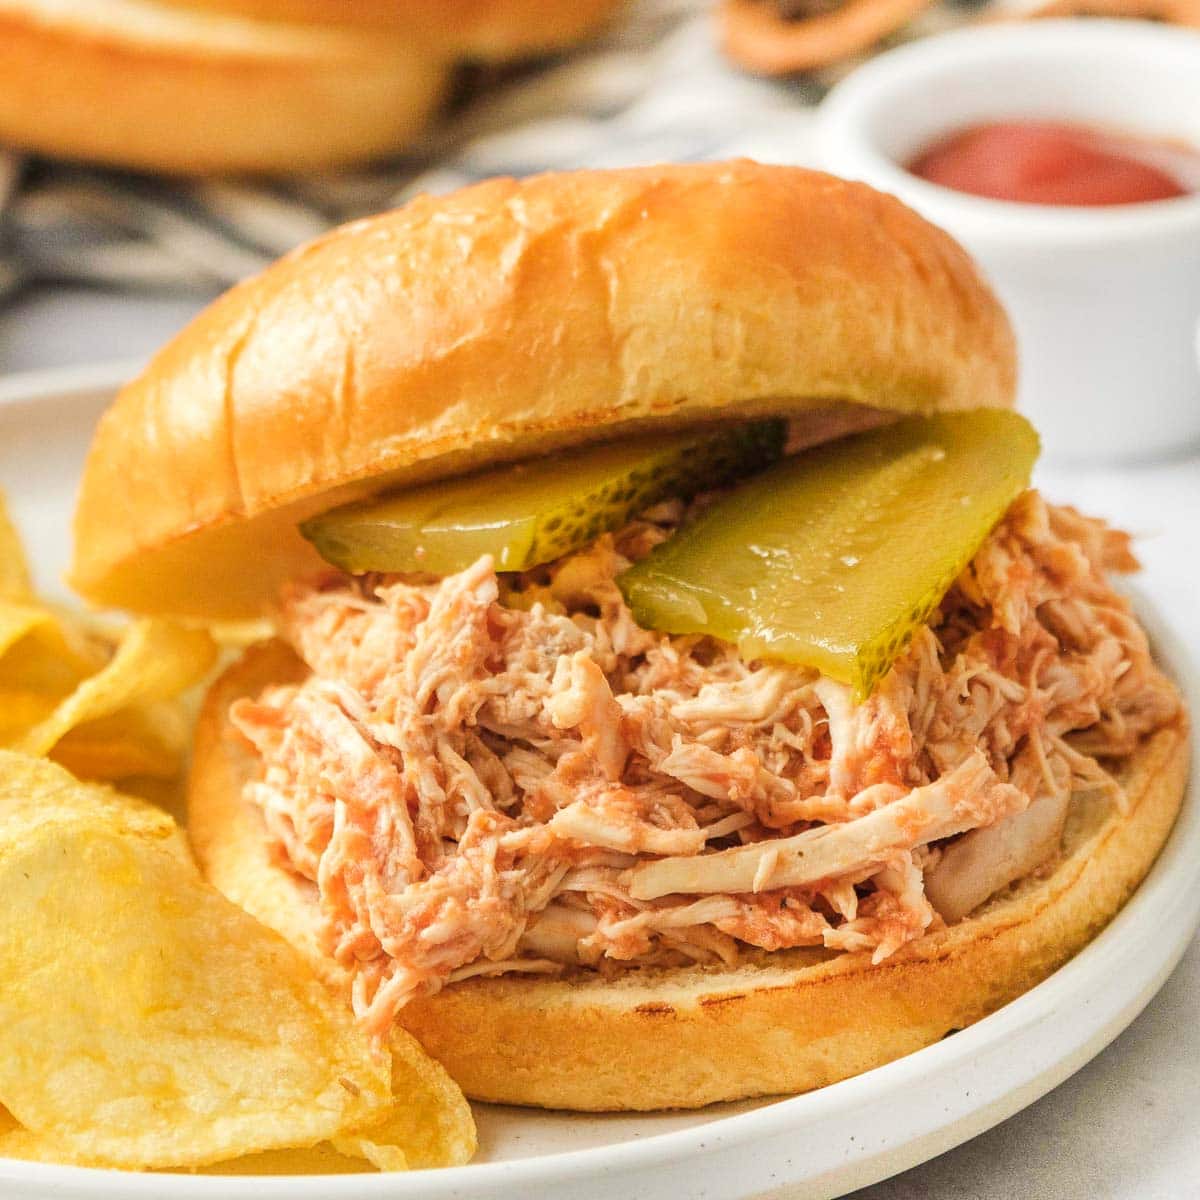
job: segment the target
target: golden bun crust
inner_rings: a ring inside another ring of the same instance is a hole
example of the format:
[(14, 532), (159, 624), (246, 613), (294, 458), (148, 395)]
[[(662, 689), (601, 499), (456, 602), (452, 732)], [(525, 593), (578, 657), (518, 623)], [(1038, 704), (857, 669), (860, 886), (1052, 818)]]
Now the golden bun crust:
[(540, 53), (569, 46), (593, 33), (619, 7), (623, 0), (462, 0), (168, 0), (178, 6), (237, 14), (264, 20), (333, 25), (352, 25), (401, 30), (431, 47), (458, 56), (494, 61)]
[(0, 141), (25, 150), (151, 171), (187, 174), (294, 171), (353, 162), (394, 151), (417, 135), (441, 100), (450, 76), (449, 60), (410, 39), (382, 39), (376, 31), (280, 24), (176, 8), (150, 0), (0, 0)]
[[(918, 1049), (985, 1016), (1039, 982), (1086, 944), (1117, 912), (1149, 869), (1172, 826), (1183, 795), (1189, 755), (1186, 722), (1182, 719), (1146, 740), (1121, 773), (1131, 807), (1124, 818), (1105, 800), (1075, 797), (1068, 821), (1063, 856), (1051, 874), (1022, 881), (952, 928), (922, 938), (875, 967), (866, 953), (826, 956), (820, 951), (779, 951), (741, 969), (641, 970), (612, 983), (584, 974), (568, 979), (508, 978), (466, 980), (402, 1010), (401, 1021), (473, 1099), (594, 1111), (695, 1107), (718, 1101), (809, 1090), (870, 1069)], [(226, 716), (233, 698), (257, 693), (266, 683), (302, 677), (303, 668), (287, 648), (276, 642), (253, 649), (217, 682), (206, 701), (199, 727), (189, 791), (189, 833), (202, 868), (217, 888), (304, 950), (334, 986), (346, 987), (344, 975), (317, 947), (314, 889), (269, 861), (259, 815), (240, 794), (253, 760), (231, 733)]]
[(816, 172), (740, 161), (494, 180), (335, 230), (227, 293), (173, 340), (120, 395), (100, 423), (85, 468), (75, 521), (74, 587), (97, 603), (211, 617), (255, 613), (285, 579), (318, 564), (295, 524), (309, 514), (400, 481), (411, 482), (635, 428), (775, 412), (820, 413), (849, 405), (913, 412), (1012, 405), (1015, 379), (1015, 345), (1005, 314), (961, 247), (890, 196)]

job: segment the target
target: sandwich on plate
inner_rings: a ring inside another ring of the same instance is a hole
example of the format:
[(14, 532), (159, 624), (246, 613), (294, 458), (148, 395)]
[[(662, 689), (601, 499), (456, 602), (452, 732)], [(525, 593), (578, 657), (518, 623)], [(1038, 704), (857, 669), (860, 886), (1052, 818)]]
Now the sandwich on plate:
[(189, 836), (216, 887), (303, 949), (379, 1038), (406, 1028), (478, 1099), (585, 1110), (666, 1108), (815, 1088), (901, 1056), (979, 1019), (1043, 979), (1104, 927), (1148, 870), (1180, 806), (1187, 755), (1186, 714), (1115, 577), (1136, 567), (1126, 536), (1030, 489), (1038, 436), (1013, 407), (1016, 353), (1006, 316), (962, 249), (890, 196), (802, 169), (734, 162), (495, 180), (334, 231), (227, 294), (178, 337), (121, 394), (98, 428), (78, 499), (73, 584), (96, 603), (215, 619), (272, 613), (278, 637), (249, 650), (210, 690), (197, 736), (189, 797)]

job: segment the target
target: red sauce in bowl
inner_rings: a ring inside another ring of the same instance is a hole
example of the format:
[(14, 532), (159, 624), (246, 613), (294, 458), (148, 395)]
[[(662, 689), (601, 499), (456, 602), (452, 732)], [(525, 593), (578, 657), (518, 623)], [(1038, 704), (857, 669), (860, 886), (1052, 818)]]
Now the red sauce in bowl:
[(1200, 188), (1186, 184), (1181, 176), (1194, 174), (1200, 167), (1200, 153), (1178, 145), (1123, 135), (1079, 125), (1039, 121), (1010, 121), (971, 126), (933, 145), (908, 164), (908, 170), (921, 178), (958, 191), (1000, 200), (1047, 205), (1088, 206), (1120, 205), (1175, 198)]

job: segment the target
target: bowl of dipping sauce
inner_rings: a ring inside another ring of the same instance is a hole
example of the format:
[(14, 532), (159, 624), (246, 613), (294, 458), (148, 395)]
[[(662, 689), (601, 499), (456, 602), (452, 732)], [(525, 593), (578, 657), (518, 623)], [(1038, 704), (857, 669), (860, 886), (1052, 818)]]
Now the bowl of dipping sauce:
[(1041, 429), (1048, 453), (1059, 458), (1142, 458), (1194, 449), (1200, 442), (1200, 366), (1197, 362), (1197, 328), (1200, 323), (1200, 33), (1139, 22), (1088, 19), (985, 25), (916, 42), (879, 56), (844, 79), (820, 107), (817, 143), (821, 166), (891, 192), (957, 237), (975, 256), (1014, 319), (1021, 360), (1020, 404)]

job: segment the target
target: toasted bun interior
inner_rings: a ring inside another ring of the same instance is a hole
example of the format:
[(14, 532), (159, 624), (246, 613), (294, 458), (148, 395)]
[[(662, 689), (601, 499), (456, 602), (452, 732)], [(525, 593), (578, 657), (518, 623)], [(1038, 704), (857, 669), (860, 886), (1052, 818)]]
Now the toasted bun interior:
[[(1187, 730), (1183, 717), (1145, 741), (1120, 774), (1130, 805), (1127, 816), (1096, 795), (1074, 797), (1059, 863), (997, 895), (962, 922), (909, 944), (876, 967), (866, 954), (828, 955), (818, 950), (780, 951), (737, 969), (635, 970), (612, 982), (583, 971), (564, 978), (475, 978), (402, 1009), (401, 1020), (473, 1099), (580, 1110), (647, 1110), (810, 1090), (891, 1061), (978, 1020), (1039, 982), (1086, 944), (1111, 919), (1146, 874), (1169, 832), (1183, 796), (1188, 760)], [(270, 860), (259, 814), (241, 795), (254, 761), (233, 734), (226, 715), (234, 698), (257, 694), (266, 684), (303, 678), (304, 668), (284, 645), (273, 643), (250, 650), (211, 690), (200, 721), (189, 793), (189, 831), (201, 865), (217, 888), (306, 952), (333, 986), (347, 987), (345, 974), (318, 946), (315, 889)]]
[(170, 343), (122, 393), (100, 423), (85, 468), (75, 522), (74, 586), (96, 603), (224, 617), (254, 614), (285, 579), (317, 564), (295, 525), (311, 513), (391, 485), (427, 479), (624, 431), (778, 412), (809, 416), (864, 406), (903, 413), (1012, 405), (1015, 375), (1014, 342), (1005, 314), (965, 253), (954, 241), (888, 195), (809, 170), (738, 162), (499, 179), (338, 229), (226, 294)]

